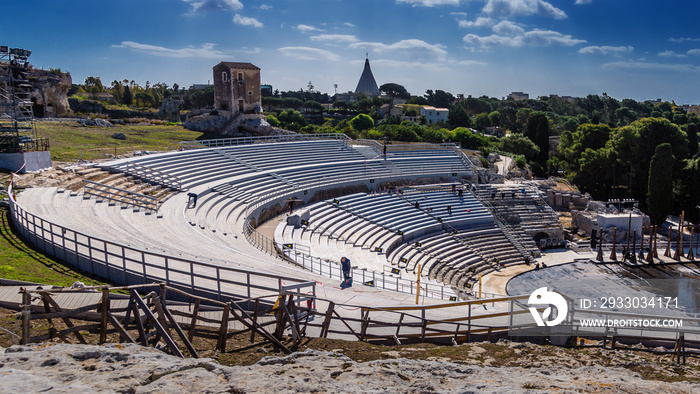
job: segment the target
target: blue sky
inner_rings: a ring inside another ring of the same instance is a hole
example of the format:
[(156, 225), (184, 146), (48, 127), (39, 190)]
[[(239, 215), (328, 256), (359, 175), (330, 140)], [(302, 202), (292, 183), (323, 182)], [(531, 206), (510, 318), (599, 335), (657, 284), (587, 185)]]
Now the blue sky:
[(553, 94), (576, 96), (607, 93), (617, 98), (674, 100), (678, 103), (700, 104), (700, 4), (697, 0), (668, 2), (643, 0), (209, 0), (77, 0), (72, 1), (4, 0), (0, 21), (0, 40), (3, 45), (32, 49), (31, 64), (46, 68), (52, 67), (70, 71), (75, 82), (82, 82), (88, 76), (99, 76), (106, 85), (113, 80), (132, 79), (143, 86), (147, 81), (186, 86), (211, 80), (212, 67), (220, 61), (252, 62), (262, 69), (262, 82), (281, 90), (299, 90), (311, 81), (317, 90), (332, 94), (337, 83), (339, 93), (355, 89), (367, 51), (378, 84), (393, 82), (404, 85), (414, 96), (430, 88), (476, 96), (504, 97), (512, 91), (525, 91), (532, 97)]

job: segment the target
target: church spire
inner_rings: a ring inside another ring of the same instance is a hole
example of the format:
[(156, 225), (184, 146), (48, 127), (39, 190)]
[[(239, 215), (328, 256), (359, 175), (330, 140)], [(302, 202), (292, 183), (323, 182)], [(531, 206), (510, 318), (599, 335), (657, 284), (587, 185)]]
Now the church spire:
[(376, 82), (371, 70), (368, 56), (368, 52), (366, 52), (366, 58), (364, 68), (359, 81), (355, 90), (355, 93), (364, 93), (370, 96), (376, 95), (379, 89)]

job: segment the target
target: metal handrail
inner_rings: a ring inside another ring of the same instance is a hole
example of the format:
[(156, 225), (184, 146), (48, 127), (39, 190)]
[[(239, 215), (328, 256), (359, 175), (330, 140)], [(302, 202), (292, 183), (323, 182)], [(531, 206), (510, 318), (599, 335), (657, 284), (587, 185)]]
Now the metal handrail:
[[(103, 277), (113, 283), (134, 284), (161, 282), (191, 291), (208, 294), (215, 294), (220, 301), (232, 298), (250, 297), (253, 289), (275, 292), (279, 291), (285, 283), (308, 283), (308, 280), (241, 269), (203, 262), (137, 248), (96, 237), (51, 222), (29, 212), (16, 202), (11, 183), (7, 190), (12, 220), (21, 235), (45, 254), (58, 258), (91, 274)], [(272, 279), (277, 283), (276, 287), (267, 286), (263, 281)], [(245, 289), (241, 292), (234, 292), (235, 286), (241, 286)]]
[(160, 171), (134, 162), (127, 162), (123, 172), (133, 176), (138, 177), (147, 181), (151, 181), (178, 191), (182, 191), (182, 180), (177, 176), (165, 173)]
[(357, 140), (353, 140), (349, 143), (352, 145), (358, 145), (371, 147), (378, 155), (382, 155), (383, 153), (383, 149), (385, 145), (382, 144), (375, 140), (369, 139), (355, 139)]
[(97, 198), (104, 198), (115, 202), (122, 203), (127, 205), (145, 209), (151, 211), (158, 211), (160, 204), (159, 199), (153, 197), (100, 183), (87, 180), (83, 180), (84, 195), (93, 196)]
[(206, 148), (242, 145), (271, 142), (299, 141), (322, 140), (320, 139), (347, 141), (352, 139), (346, 135), (341, 133), (320, 133), (316, 134), (288, 134), (267, 136), (249, 137), (242, 137), (219, 139), (212, 139), (197, 141), (184, 141), (179, 143), (180, 150), (184, 150)]
[[(276, 242), (258, 232), (250, 223), (251, 212), (259, 204), (250, 204), (246, 210), (243, 232), (246, 240), (264, 252), (276, 257), (286, 258), (297, 264), (300, 258), (302, 268), (323, 275), (327, 275), (332, 278), (341, 278), (340, 266), (336, 263), (313, 256), (308, 253), (294, 250), (295, 258), (290, 257), (288, 252), (279, 249)], [(414, 294), (417, 288), (417, 282), (411, 279), (393, 278), (389, 281), (385, 273), (362, 269), (353, 271), (366, 282), (370, 277), (375, 287), (392, 291)], [(422, 283), (420, 291), (424, 294), (428, 294), (434, 298), (449, 299), (454, 293), (450, 286)], [(337, 275), (333, 274), (337, 267)], [(451, 288), (447, 292), (446, 288)]]

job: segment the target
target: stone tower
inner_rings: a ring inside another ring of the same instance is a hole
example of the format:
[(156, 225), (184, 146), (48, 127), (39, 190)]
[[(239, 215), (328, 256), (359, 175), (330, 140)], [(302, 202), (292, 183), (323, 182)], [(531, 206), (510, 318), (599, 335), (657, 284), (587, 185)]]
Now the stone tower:
[(234, 117), (242, 113), (257, 113), (261, 111), (260, 68), (250, 63), (226, 62), (222, 62), (213, 67), (214, 89), (214, 105), (216, 110), (223, 116)]

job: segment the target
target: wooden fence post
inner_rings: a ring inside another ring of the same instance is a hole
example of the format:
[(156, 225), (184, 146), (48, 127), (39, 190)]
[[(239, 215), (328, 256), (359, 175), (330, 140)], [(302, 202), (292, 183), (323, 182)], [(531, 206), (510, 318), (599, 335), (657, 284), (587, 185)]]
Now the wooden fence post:
[[(261, 299), (257, 298), (255, 300), (252, 321), (253, 319), (253, 325), (257, 324), (257, 321), (259, 309), (259, 304), (260, 300)], [(250, 343), (254, 343), (255, 341), (255, 335), (256, 331), (253, 329), (251, 329)]]
[(198, 313), (199, 312), (200, 300), (195, 298), (195, 302), (194, 307), (192, 313), (192, 318), (190, 323), (190, 327), (188, 333), (188, 338), (191, 342), (193, 340), (195, 333), (196, 326)]
[(330, 301), (325, 316), (322, 326), (321, 331), (321, 335), (319, 335), (323, 338), (327, 338), (334, 308), (335, 305), (334, 302)]
[(229, 324), (228, 323), (229, 319), (230, 307), (228, 304), (224, 306), (218, 341), (217, 348), (221, 353), (225, 352), (226, 344), (228, 329)]
[(108, 314), (110, 308), (110, 304), (109, 289), (105, 287), (102, 289), (101, 312), (101, 317), (100, 336), (99, 343), (102, 344), (106, 342), (106, 341)]

